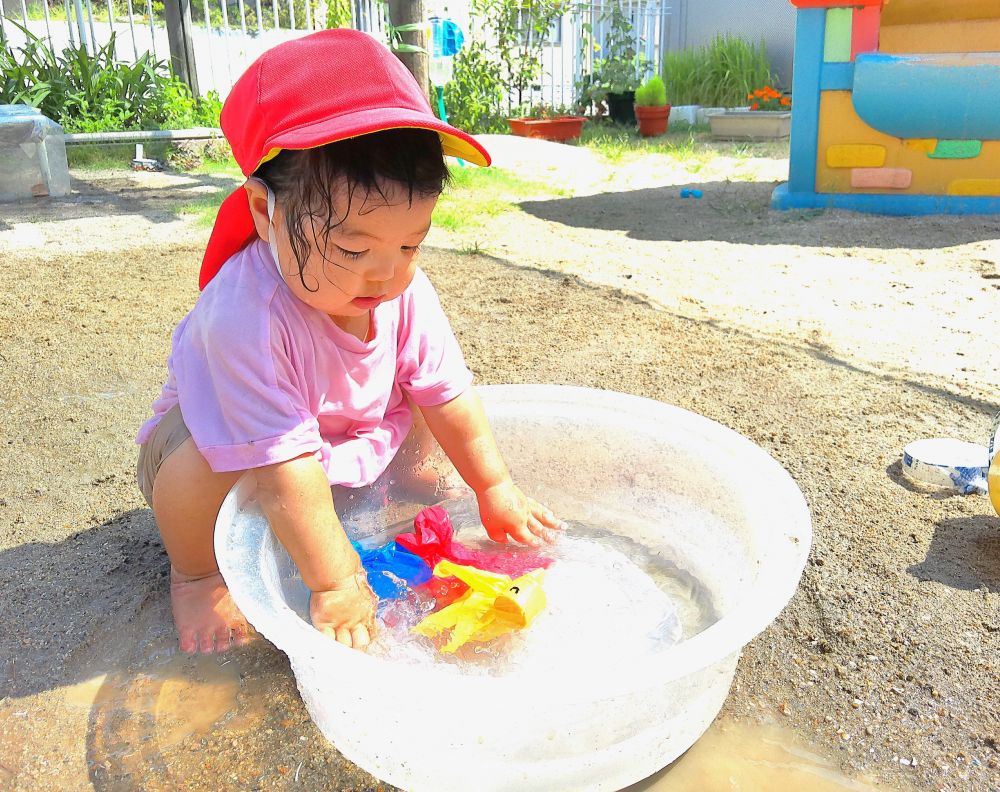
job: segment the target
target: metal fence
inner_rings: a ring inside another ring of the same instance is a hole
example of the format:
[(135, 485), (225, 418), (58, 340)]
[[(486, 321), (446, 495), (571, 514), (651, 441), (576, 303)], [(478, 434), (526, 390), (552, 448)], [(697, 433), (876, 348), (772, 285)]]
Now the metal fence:
[[(212, 89), (225, 98), (235, 80), (258, 55), (276, 44), (326, 26), (326, 0), (191, 0), (192, 40), (198, 84), (202, 93)], [(148, 51), (158, 60), (169, 60), (169, 44), (162, 4), (147, 0), (60, 0), (32, 0), (0, 0), (0, 32), (16, 47), (24, 43), (24, 35), (12, 20), (44, 40), (57, 53), (66, 47), (84, 45), (92, 54), (113, 40), (116, 57), (132, 61)], [(606, 14), (614, 0), (591, 0), (575, 5), (554, 25), (542, 47), (543, 78), (530, 90), (527, 101), (555, 106), (572, 104), (580, 76), (592, 67), (593, 54), (580, 47), (587, 24), (594, 41), (602, 47), (610, 29)], [(621, 5), (632, 26), (636, 51), (658, 72), (663, 52), (671, 46), (671, 0), (621, 0)], [(351, 25), (385, 40), (386, 32), (386, 5), (380, 0), (351, 0)], [(487, 26), (470, 14), (468, 5), (451, 2), (448, 13), (466, 30), (470, 39), (484, 34)]]
[[(621, 7), (631, 27), (635, 52), (644, 64), (646, 74), (659, 73), (664, 52), (670, 49), (677, 34), (671, 25), (673, 8), (672, 0), (586, 0), (569, 4), (569, 10), (557, 20), (541, 45), (542, 78), (520, 99), (522, 104), (544, 103), (553, 107), (569, 106), (575, 101), (578, 84), (584, 74), (590, 72), (601, 52), (607, 50), (606, 43), (611, 31), (610, 12), (613, 7)], [(459, 24), (469, 39), (486, 41), (489, 45), (490, 21), (475, 17), (468, 3), (449, 2), (445, 13)], [(357, 28), (382, 36), (385, 28), (384, 7), (376, 0), (355, 0), (355, 23)], [(508, 97), (508, 112), (517, 108), (518, 98), (512, 91)], [(598, 45), (597, 49), (581, 45), (585, 39)], [(428, 3), (429, 13), (436, 11), (434, 3)]]
[[(168, 60), (170, 51), (166, 23), (161, 2), (154, 5), (153, 0), (62, 0), (62, 5), (19, 0), (15, 13), (11, 13), (12, 0), (0, 0), (0, 32), (15, 47), (23, 45), (25, 38), (21, 26), (45, 41), (56, 54), (68, 47), (84, 46), (92, 55), (114, 38), (115, 57), (132, 61), (149, 51), (156, 60)], [(326, 7), (325, 3), (314, 0), (191, 0), (192, 38), (199, 88), (203, 93), (211, 89), (226, 96), (235, 80), (262, 52), (280, 42), (306, 34), (325, 25), (326, 19), (317, 19), (317, 11)], [(373, 4), (376, 0), (356, 0), (354, 9)]]
[[(554, 33), (544, 45), (542, 62), (544, 71), (539, 86), (530, 94), (529, 103), (544, 103), (555, 107), (571, 105), (575, 101), (578, 85), (584, 74), (592, 72), (595, 63), (607, 49), (607, 40), (611, 31), (610, 11), (616, 0), (594, 0), (575, 5), (558, 22)], [(620, 6), (630, 25), (637, 62), (644, 65), (636, 68), (639, 76), (659, 74), (662, 63), (663, 53), (668, 49), (671, 36), (672, 4), (667, 0), (621, 0)]]

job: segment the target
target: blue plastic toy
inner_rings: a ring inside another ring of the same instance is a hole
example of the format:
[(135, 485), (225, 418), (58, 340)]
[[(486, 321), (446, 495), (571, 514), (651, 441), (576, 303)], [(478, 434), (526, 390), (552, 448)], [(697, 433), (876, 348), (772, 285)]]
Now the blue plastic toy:
[(417, 586), (430, 580), (432, 573), (430, 567), (418, 556), (410, 552), (395, 542), (391, 542), (379, 548), (366, 549), (356, 542), (351, 542), (359, 555), (371, 588), (380, 599), (396, 599), (406, 594), (408, 587), (399, 581), (403, 581), (410, 586)]

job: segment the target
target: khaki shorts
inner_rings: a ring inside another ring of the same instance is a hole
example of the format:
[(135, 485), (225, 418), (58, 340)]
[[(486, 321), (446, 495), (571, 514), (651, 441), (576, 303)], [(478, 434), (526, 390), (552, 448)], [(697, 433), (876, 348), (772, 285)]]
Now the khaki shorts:
[(162, 462), (186, 440), (192, 435), (184, 422), (179, 406), (175, 405), (164, 414), (147, 441), (140, 446), (137, 465), (137, 480), (138, 486), (147, 503), (152, 507), (153, 484)]

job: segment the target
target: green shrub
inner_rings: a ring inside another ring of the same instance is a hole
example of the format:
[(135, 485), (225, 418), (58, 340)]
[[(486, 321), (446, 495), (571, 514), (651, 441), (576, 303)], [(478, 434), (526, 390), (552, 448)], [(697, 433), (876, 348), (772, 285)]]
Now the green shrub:
[(703, 86), (705, 80), (704, 67), (705, 61), (704, 48), (690, 48), (688, 49), (665, 53), (663, 57), (662, 76), (673, 105), (689, 105), (702, 104)]
[(450, 123), (468, 132), (477, 134), (504, 132), (508, 131), (504, 113), (505, 93), (499, 62), (491, 59), (484, 43), (477, 40), (466, 45), (455, 55), (453, 79), (446, 84), (444, 93), (446, 109)]
[(747, 94), (759, 86), (772, 83), (772, 75), (763, 40), (756, 46), (735, 36), (721, 36), (716, 38), (708, 48), (709, 55), (707, 64), (705, 105), (729, 107), (745, 105)]
[(221, 106), (218, 95), (212, 92), (203, 99), (194, 98), (181, 80), (170, 73), (164, 62), (154, 60), (147, 51), (134, 63), (119, 61), (115, 55), (115, 37), (91, 56), (83, 45), (67, 47), (58, 55), (54, 54), (43, 40), (21, 26), (26, 38), (25, 44), (15, 50), (7, 41), (0, 43), (0, 103), (25, 103), (37, 108), (45, 115), (57, 121), (69, 132), (124, 131), (138, 129), (177, 128), (193, 126), (218, 126)]
[(674, 105), (694, 104), (729, 107), (746, 105), (746, 95), (761, 85), (774, 83), (763, 40), (757, 46), (735, 36), (727, 35), (717, 37), (707, 46), (664, 54), (662, 70), (663, 80)]
[(666, 89), (663, 80), (657, 76), (653, 76), (641, 85), (635, 92), (635, 104), (642, 106), (660, 107), (667, 104), (667, 98)]
[(157, 88), (152, 97), (147, 118), (161, 128), (172, 129), (180, 129), (194, 127), (217, 127), (219, 123), (222, 103), (217, 91), (209, 91), (206, 96), (199, 99), (193, 97), (187, 85), (175, 75), (158, 76)]
[(636, 90), (642, 82), (642, 78), (652, 67), (643, 53), (637, 51), (633, 26), (621, 0), (616, 0), (605, 8), (598, 21), (604, 28), (603, 48), (598, 44), (593, 23), (584, 21), (580, 41), (580, 58), (584, 64), (592, 52), (599, 52), (601, 57), (594, 59), (591, 70), (582, 74), (575, 86), (577, 93), (575, 103), (580, 112), (587, 112), (593, 107), (596, 115), (603, 115), (604, 104), (608, 94), (619, 94)]

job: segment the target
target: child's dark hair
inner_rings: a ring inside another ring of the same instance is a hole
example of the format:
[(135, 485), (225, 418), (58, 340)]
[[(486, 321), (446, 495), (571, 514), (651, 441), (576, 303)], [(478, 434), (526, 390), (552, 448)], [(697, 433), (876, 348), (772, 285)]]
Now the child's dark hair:
[(450, 178), (437, 132), (423, 129), (401, 128), (380, 131), (306, 150), (284, 150), (271, 160), (261, 165), (254, 174), (268, 184), (282, 205), (287, 233), (299, 270), (299, 278), (305, 288), (309, 289), (303, 277), (303, 267), (310, 251), (305, 231), (308, 223), (316, 230), (316, 240), (324, 257), (329, 233), (346, 219), (333, 214), (334, 198), (346, 194), (348, 214), (354, 199), (363, 202), (373, 195), (388, 201), (388, 192), (401, 186), (408, 202), (412, 203), (414, 197), (432, 197), (441, 193)]

